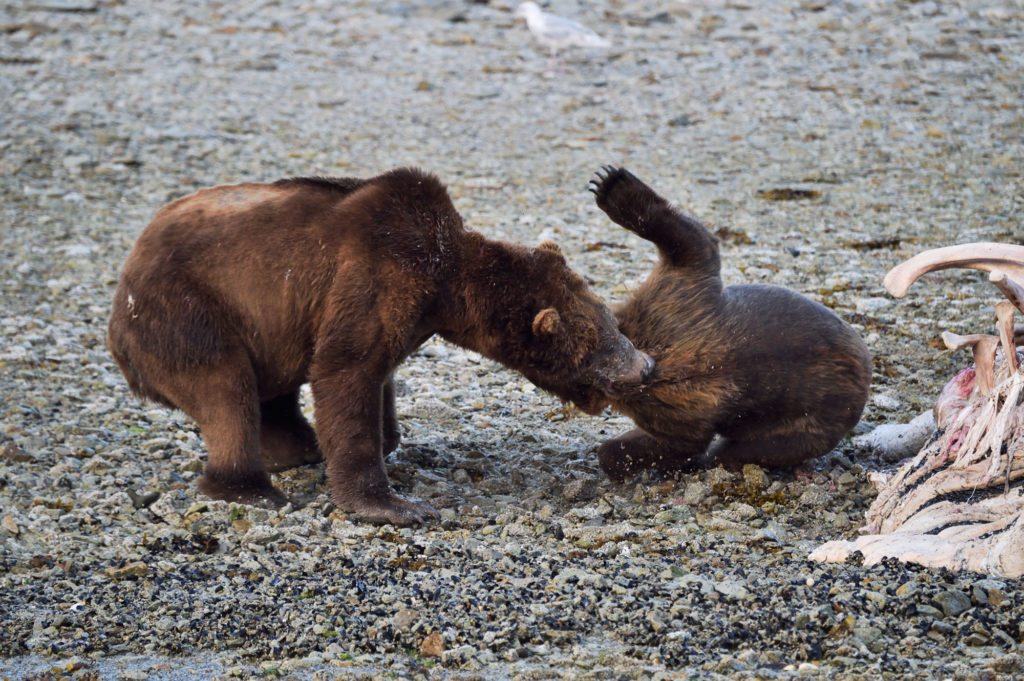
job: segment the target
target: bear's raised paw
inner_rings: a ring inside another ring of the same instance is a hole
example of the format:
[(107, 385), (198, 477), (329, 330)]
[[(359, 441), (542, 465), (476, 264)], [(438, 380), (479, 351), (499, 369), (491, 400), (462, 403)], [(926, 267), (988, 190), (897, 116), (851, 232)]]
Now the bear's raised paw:
[(614, 222), (632, 231), (640, 233), (643, 229), (643, 216), (649, 212), (652, 203), (664, 201), (638, 178), (627, 170), (610, 165), (606, 165), (596, 173), (597, 178), (590, 181), (588, 189), (595, 195), (597, 205)]

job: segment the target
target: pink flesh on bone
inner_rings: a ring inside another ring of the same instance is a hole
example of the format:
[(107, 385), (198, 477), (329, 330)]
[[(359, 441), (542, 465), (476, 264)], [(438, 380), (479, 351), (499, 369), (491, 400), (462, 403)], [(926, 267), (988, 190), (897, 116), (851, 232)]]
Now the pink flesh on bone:
[(965, 405), (967, 399), (975, 385), (976, 372), (974, 367), (968, 367), (958, 372), (954, 378), (948, 382), (941, 392), (934, 406), (935, 421), (939, 428), (946, 428)]

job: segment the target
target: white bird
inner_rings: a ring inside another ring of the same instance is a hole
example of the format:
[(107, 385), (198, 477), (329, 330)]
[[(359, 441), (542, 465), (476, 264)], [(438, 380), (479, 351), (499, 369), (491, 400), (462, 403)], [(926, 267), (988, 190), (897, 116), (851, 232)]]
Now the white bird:
[(609, 47), (610, 43), (593, 31), (570, 19), (542, 11), (534, 1), (520, 3), (515, 12), (515, 18), (525, 18), (529, 30), (540, 43), (549, 49), (550, 54), (553, 58), (560, 49), (576, 46), (581, 47)]

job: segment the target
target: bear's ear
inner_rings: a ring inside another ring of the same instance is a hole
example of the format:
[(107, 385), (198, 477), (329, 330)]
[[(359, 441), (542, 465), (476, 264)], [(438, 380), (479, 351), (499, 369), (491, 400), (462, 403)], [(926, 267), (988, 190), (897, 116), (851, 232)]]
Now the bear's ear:
[(537, 313), (532, 324), (532, 330), (535, 335), (550, 335), (556, 333), (561, 323), (560, 316), (557, 310), (553, 308), (546, 308)]
[(537, 247), (544, 250), (550, 251), (557, 254), (561, 254), (560, 248), (557, 243), (551, 240), (543, 240)]
[(544, 240), (538, 245), (538, 249), (554, 254), (564, 261), (564, 257), (558, 245), (554, 241), (548, 240)]

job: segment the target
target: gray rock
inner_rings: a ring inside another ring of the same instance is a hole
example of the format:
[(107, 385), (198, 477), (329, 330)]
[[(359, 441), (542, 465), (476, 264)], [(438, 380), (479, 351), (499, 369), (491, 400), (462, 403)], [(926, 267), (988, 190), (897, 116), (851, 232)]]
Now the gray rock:
[(725, 580), (714, 584), (715, 591), (729, 598), (740, 600), (748, 598), (750, 594), (748, 590), (744, 584), (740, 582), (732, 580)]
[(710, 486), (700, 482), (695, 481), (688, 484), (686, 487), (682, 498), (685, 503), (693, 506), (698, 505), (710, 494), (711, 490)]
[(866, 644), (871, 644), (878, 640), (882, 636), (882, 632), (879, 628), (871, 626), (854, 626), (852, 630), (853, 635), (859, 640)]
[(574, 502), (584, 502), (593, 499), (597, 494), (597, 484), (595, 479), (591, 478), (580, 478), (568, 483), (563, 490), (563, 496), (567, 501)]
[(939, 593), (933, 598), (933, 602), (942, 610), (946, 617), (956, 617), (972, 607), (971, 599), (968, 595), (961, 591), (955, 590), (948, 590)]

